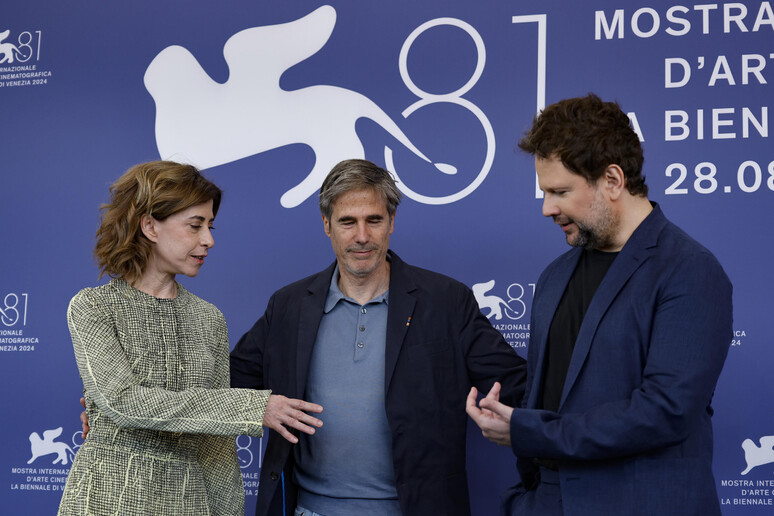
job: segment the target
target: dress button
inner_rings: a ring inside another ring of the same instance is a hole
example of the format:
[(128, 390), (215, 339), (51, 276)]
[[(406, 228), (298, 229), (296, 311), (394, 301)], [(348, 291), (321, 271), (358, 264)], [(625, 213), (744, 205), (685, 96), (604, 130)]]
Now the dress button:
[(362, 315), (363, 314), (366, 314), (367, 312), (367, 310), (364, 306), (361, 310)]
[(364, 332), (366, 328), (364, 327), (366, 326), (360, 326), (359, 329), (362, 333), (363, 330)]
[(271, 480), (275, 480), (275, 481), (279, 479), (279, 475), (275, 472), (271, 472), (270, 475)]
[(364, 343), (363, 342), (359, 342), (357, 345), (358, 348), (362, 348), (364, 347)]

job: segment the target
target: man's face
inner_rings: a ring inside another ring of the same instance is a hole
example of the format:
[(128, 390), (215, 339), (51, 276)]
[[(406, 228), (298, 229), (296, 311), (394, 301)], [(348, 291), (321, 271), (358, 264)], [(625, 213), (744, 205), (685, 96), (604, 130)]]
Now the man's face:
[(390, 217), (385, 203), (375, 190), (367, 188), (347, 192), (341, 195), (335, 200), (330, 220), (323, 216), (325, 231), (330, 238), (339, 266), (340, 274), (353, 276), (361, 279), (369, 276), (385, 263), (389, 242), (389, 237), (394, 228), (394, 215)]
[(553, 157), (546, 159), (536, 158), (535, 162), (540, 188), (544, 191), (543, 216), (552, 217), (565, 233), (567, 242), (571, 246), (607, 251), (614, 250), (613, 239), (619, 227), (619, 222), (603, 193), (600, 183), (604, 181), (604, 176), (595, 184), (589, 184), (585, 178), (568, 170), (557, 157)]

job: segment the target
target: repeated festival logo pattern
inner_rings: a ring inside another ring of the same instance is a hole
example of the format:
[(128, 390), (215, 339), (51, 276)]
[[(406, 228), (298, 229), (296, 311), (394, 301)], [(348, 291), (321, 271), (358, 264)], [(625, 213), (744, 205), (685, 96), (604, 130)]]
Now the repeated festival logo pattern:
[(54, 440), (62, 434), (63, 428), (58, 426), (58, 428), (44, 431), (42, 439), (37, 432), (32, 432), (29, 436), (31, 457), (26, 464), (31, 464), (39, 458), (53, 454), (57, 454), (51, 464), (56, 464), (67, 465), (72, 459), (75, 453), (73, 449), (65, 443)]
[(759, 440), (760, 446), (757, 446), (752, 439), (745, 439), (741, 445), (744, 451), (744, 456), (746, 464), (746, 468), (741, 472), (742, 476), (747, 474), (756, 467), (768, 464), (774, 463), (774, 435), (770, 436), (762, 436)]

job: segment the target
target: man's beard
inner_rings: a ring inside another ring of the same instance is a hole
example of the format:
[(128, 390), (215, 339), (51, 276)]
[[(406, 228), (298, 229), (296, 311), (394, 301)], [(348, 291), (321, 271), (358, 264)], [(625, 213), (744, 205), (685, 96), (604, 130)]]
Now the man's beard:
[(600, 247), (605, 247), (609, 242), (607, 239), (600, 236), (595, 228), (576, 222), (578, 229), (578, 233), (571, 245), (575, 247), (582, 247), (587, 250), (596, 249)]
[(615, 218), (610, 207), (605, 204), (599, 197), (596, 197), (592, 203), (590, 211), (592, 215), (591, 219), (583, 222), (574, 220), (579, 232), (573, 242), (567, 242), (574, 247), (582, 247), (587, 250), (604, 248), (612, 246), (614, 236), (617, 231), (620, 222)]

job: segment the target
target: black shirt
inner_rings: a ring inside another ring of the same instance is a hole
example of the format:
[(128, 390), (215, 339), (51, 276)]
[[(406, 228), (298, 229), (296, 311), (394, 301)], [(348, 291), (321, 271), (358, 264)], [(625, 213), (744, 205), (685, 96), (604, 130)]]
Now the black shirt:
[(618, 254), (617, 252), (604, 252), (596, 250), (584, 250), (559, 304), (551, 324), (548, 335), (542, 401), (542, 408), (553, 411), (558, 409), (569, 365), (579, 331), (589, 305), (599, 285)]

